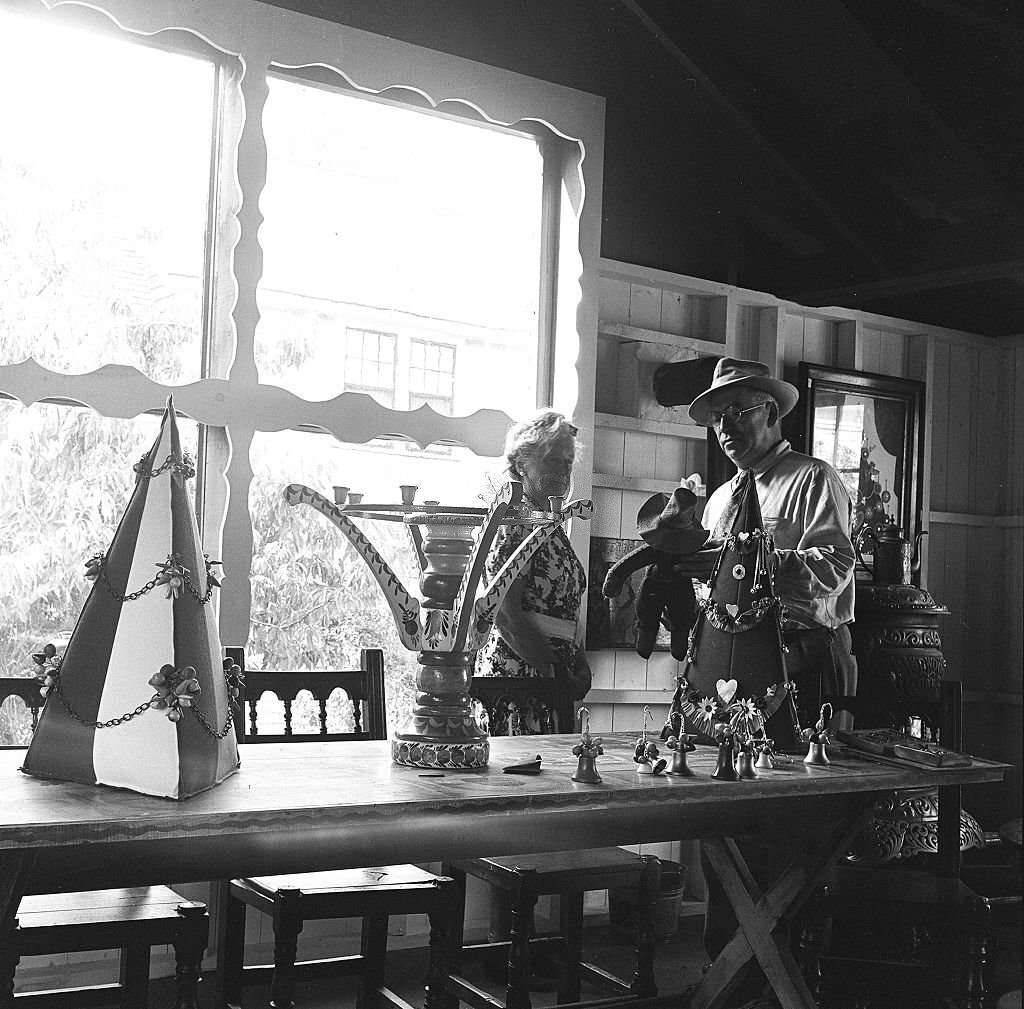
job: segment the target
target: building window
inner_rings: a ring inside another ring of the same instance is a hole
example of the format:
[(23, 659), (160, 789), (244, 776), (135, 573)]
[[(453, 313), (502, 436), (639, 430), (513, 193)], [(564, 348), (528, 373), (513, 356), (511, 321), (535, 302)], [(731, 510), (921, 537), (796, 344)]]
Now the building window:
[(426, 403), (438, 412), (447, 415), (451, 415), (454, 399), (455, 369), (455, 346), (418, 340), (412, 340), (410, 346), (409, 382), (410, 387), (409, 406), (412, 410)]
[(395, 406), (396, 334), (350, 328), (346, 331), (344, 369), (344, 386), (345, 390), (369, 393), (383, 405), (390, 407)]

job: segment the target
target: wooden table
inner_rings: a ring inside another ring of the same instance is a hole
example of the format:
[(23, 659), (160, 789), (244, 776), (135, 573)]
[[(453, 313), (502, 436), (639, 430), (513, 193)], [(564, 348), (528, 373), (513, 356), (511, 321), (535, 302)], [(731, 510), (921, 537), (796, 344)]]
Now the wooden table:
[[(504, 855), (700, 837), (735, 910), (741, 926), (695, 990), (690, 1006), (700, 1009), (721, 1005), (735, 984), (737, 973), (754, 957), (787, 1009), (812, 1009), (814, 1002), (789, 952), (783, 927), (819, 884), (864, 821), (878, 796), (896, 789), (1001, 780), (1006, 766), (976, 759), (969, 768), (937, 769), (885, 765), (851, 757), (820, 768), (797, 761), (752, 781), (720, 782), (710, 778), (716, 752), (705, 747), (688, 756), (696, 777), (640, 776), (632, 760), (634, 735), (605, 736), (605, 755), (597, 760), (602, 784), (573, 783), (575, 736), (493, 738), (489, 768), (441, 775), (391, 764), (389, 742), (242, 746), (242, 770), (218, 788), (180, 803), (112, 789), (38, 780), (19, 773), (22, 751), (0, 751), (0, 956), (11, 954), (11, 932), (21, 896), (26, 893), (177, 882), (481, 855)], [(767, 892), (761, 894), (733, 840), (748, 834), (793, 845), (793, 859)], [(501, 767), (531, 759), (540, 753), (544, 772), (535, 777), (504, 774)]]

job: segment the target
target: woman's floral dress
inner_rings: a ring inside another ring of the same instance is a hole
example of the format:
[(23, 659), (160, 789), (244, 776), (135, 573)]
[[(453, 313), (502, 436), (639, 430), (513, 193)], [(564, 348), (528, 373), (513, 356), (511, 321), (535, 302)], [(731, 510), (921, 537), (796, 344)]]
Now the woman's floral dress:
[[(578, 619), (583, 594), (586, 588), (586, 574), (563, 529), (559, 527), (537, 551), (520, 577), (525, 583), (522, 599), (523, 610), (574, 622)], [(547, 675), (526, 662), (511, 648), (494, 625), (485, 644), (478, 652), (475, 671), (480, 676), (542, 677)], [(489, 552), (485, 569), (485, 577), (488, 582), (530, 532), (533, 527), (509, 524), (501, 526)], [(551, 642), (555, 657), (556, 676), (566, 676), (574, 670), (579, 643), (554, 637)]]

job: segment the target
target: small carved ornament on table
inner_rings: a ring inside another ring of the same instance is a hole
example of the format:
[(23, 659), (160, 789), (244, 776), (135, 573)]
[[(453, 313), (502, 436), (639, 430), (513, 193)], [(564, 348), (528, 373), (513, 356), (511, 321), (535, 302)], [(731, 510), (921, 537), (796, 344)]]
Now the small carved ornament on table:
[(828, 722), (832, 715), (833, 711), (831, 703), (825, 702), (820, 708), (819, 717), (813, 728), (806, 728), (801, 732), (802, 737), (808, 744), (808, 751), (804, 759), (805, 764), (822, 766), (830, 764), (827, 749), (830, 738), (827, 728)]
[(671, 762), (665, 773), (677, 776), (684, 777), (694, 776), (695, 772), (688, 766), (686, 754), (696, 749), (695, 743), (696, 735), (682, 732), (682, 715), (677, 711), (673, 711), (670, 715), (662, 734), (667, 748), (672, 753)]
[(603, 748), (603, 740), (599, 737), (592, 736), (590, 729), (590, 712), (585, 706), (578, 710), (577, 717), (581, 724), (581, 740), (573, 747), (572, 752), (578, 759), (577, 769), (571, 776), (573, 781), (596, 784), (601, 783), (602, 779), (596, 767), (596, 758), (604, 753)]
[(648, 737), (648, 721), (651, 717), (650, 707), (645, 705), (643, 709), (643, 720), (641, 736), (636, 741), (633, 758), (636, 765), (636, 773), (656, 775), (663, 773), (667, 767), (667, 760), (661, 757), (659, 749), (656, 743)]

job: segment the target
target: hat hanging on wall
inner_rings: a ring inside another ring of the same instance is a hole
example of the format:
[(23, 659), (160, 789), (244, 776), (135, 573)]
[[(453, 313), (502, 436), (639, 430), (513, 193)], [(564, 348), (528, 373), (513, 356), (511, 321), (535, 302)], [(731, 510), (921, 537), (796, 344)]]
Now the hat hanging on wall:
[(202, 551), (188, 480), (196, 474), (190, 458), (182, 451), (173, 403), (169, 397), (155, 443), (135, 466), (136, 485), (107, 551), (88, 560), (85, 575), (95, 580), (63, 656), (46, 656), (47, 699), (21, 769), (34, 776), (118, 787), (181, 800), (218, 784), (239, 767), (231, 704), (237, 685), (223, 663), (211, 593), (220, 585), (211, 562)]

